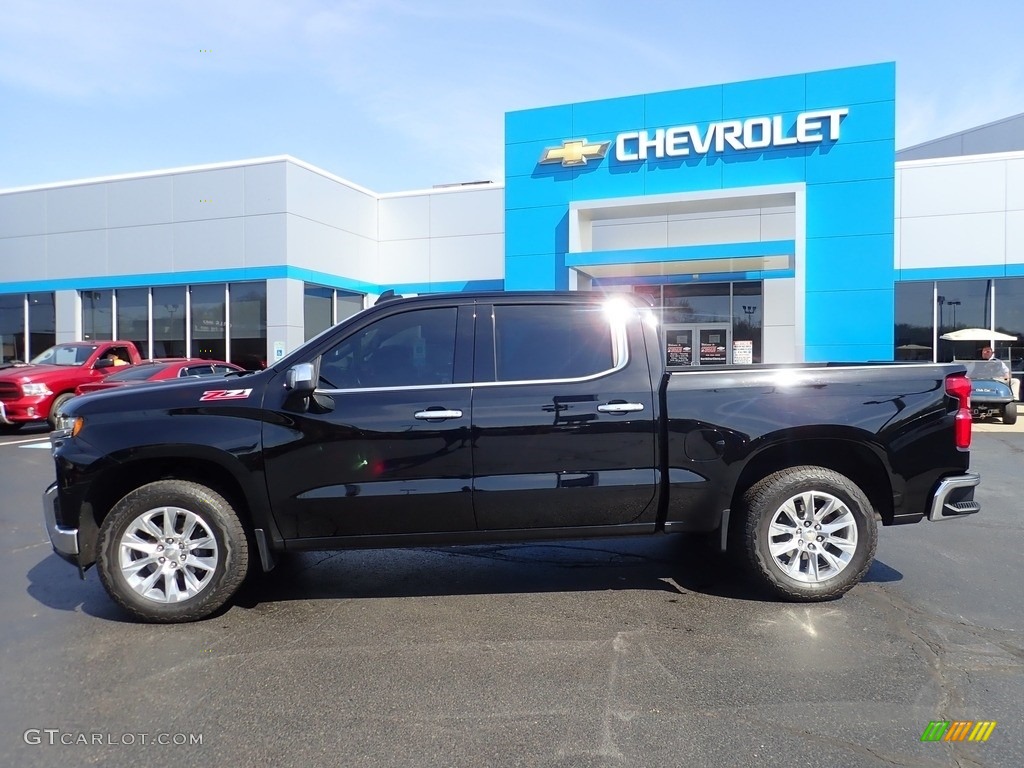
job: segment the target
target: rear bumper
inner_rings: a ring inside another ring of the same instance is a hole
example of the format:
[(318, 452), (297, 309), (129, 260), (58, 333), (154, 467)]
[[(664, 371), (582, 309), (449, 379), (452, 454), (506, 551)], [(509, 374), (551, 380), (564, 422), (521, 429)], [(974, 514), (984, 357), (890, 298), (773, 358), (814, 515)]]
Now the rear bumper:
[(42, 496), (45, 527), (52, 546), (56, 553), (70, 562), (77, 564), (79, 552), (78, 535), (78, 529), (60, 526), (57, 522), (58, 489), (57, 484), (53, 483), (46, 490)]
[(936, 489), (928, 515), (930, 521), (942, 520), (974, 514), (980, 511), (980, 504), (974, 500), (974, 490), (980, 483), (980, 474), (973, 472), (968, 472), (962, 475), (947, 477), (940, 481)]

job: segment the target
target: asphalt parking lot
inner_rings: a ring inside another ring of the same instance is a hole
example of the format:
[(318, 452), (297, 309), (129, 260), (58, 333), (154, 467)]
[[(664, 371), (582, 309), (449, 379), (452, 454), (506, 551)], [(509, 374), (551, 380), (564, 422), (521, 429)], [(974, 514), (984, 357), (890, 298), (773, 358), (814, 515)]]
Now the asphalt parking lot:
[[(702, 766), (706, 765), (1017, 766), (1024, 764), (1024, 609), (1020, 488), (1024, 427), (977, 426), (971, 463), (983, 474), (982, 513), (971, 519), (882, 530), (875, 564), (864, 582), (838, 602), (812, 605), (777, 604), (753, 593), (727, 563), (675, 538), (297, 555), (259, 583), (246, 587), (234, 606), (214, 619), (190, 625), (152, 626), (133, 623), (107, 598), (94, 571), (85, 580), (52, 554), (42, 529), (40, 494), (54, 474), (42, 432), (0, 437), (0, 519), (5, 535), (1, 548), (0, 755), (11, 766), (315, 765), (358, 766)], [(986, 743), (921, 743), (922, 731), (934, 720), (996, 721)]]

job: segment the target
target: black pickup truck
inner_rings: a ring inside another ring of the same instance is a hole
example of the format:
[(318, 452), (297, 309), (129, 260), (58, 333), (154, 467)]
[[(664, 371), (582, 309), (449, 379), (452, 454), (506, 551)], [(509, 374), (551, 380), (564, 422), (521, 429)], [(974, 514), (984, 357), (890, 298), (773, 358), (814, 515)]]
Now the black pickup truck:
[(200, 619), (227, 603), (252, 567), (270, 570), (281, 553), (291, 550), (391, 547), (692, 532), (704, 533), (742, 557), (754, 579), (785, 600), (812, 601), (839, 597), (860, 580), (874, 557), (878, 527), (975, 514), (979, 474), (969, 471), (970, 384), (961, 365), (832, 364), (721, 366), (667, 374), (654, 313), (640, 298), (576, 292), (433, 295), (381, 302), (321, 334), (265, 371), (216, 380), (163, 384), (75, 397), (51, 438), (57, 480), (43, 494), (46, 525), (55, 551), (84, 572), (94, 563), (110, 596), (139, 619), (166, 622)]

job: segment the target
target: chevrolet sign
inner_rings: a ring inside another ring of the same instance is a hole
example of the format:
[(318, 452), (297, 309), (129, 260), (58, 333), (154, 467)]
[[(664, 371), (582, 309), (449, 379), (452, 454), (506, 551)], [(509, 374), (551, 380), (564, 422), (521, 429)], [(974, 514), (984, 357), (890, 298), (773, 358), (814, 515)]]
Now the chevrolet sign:
[(727, 146), (734, 150), (748, 150), (823, 142), (826, 135), (831, 142), (840, 139), (840, 125), (842, 118), (849, 113), (848, 107), (800, 113), (796, 119), (796, 136), (788, 136), (783, 126), (783, 116), (749, 118), (745, 121), (729, 120), (712, 123), (702, 132), (697, 125), (687, 125), (664, 129), (656, 129), (653, 136), (647, 130), (617, 134), (615, 145), (615, 156), (619, 163), (646, 160), (651, 153), (657, 158), (703, 155), (712, 150), (722, 154)]
[[(840, 139), (842, 119), (850, 112), (847, 107), (802, 112), (796, 116), (795, 135), (787, 135), (783, 116), (756, 117), (745, 120), (727, 120), (711, 123), (703, 130), (694, 124), (654, 130), (653, 134), (646, 130), (619, 133), (615, 139), (615, 159), (622, 163), (648, 160), (651, 156), (657, 159), (695, 155), (704, 155), (711, 151), (722, 153), (728, 148), (740, 151), (819, 143), (825, 140), (836, 141)], [(564, 140), (562, 146), (546, 148), (539, 160), (540, 164), (559, 163), (564, 167), (586, 166), (589, 160), (603, 159), (611, 142), (590, 143), (585, 139)]]

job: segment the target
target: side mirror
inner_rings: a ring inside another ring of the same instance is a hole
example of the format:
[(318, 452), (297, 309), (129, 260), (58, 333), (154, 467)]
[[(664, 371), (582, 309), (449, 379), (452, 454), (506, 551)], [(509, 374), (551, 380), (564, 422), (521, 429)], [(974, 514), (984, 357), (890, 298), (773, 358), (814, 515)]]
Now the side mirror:
[(298, 363), (287, 370), (286, 374), (285, 385), (287, 389), (297, 394), (307, 394), (313, 392), (316, 387), (316, 375), (315, 366), (311, 363)]
[(94, 363), (93, 368), (97, 370), (102, 369), (110, 368), (115, 365), (112, 359), (105, 358), (101, 358)]

